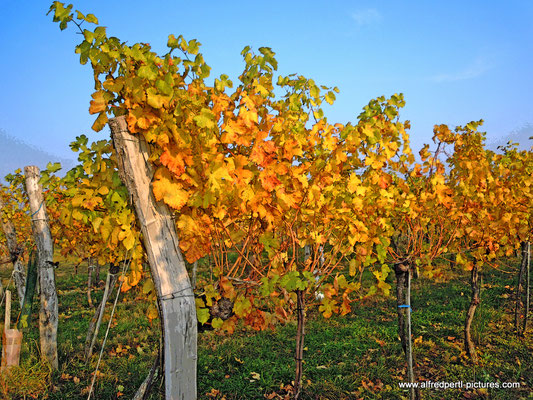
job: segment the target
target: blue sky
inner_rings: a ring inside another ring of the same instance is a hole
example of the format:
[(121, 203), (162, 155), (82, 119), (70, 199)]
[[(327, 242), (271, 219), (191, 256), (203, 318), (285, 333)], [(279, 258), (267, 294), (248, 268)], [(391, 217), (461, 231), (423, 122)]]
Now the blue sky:
[[(533, 1), (379, 1), (271, 1), (267, 2), (113, 1), (75, 1), (74, 9), (95, 14), (108, 29), (108, 33), (130, 43), (149, 42), (157, 52), (165, 53), (168, 34), (175, 34), (200, 40), (205, 59), (212, 68), (212, 78), (226, 72), (235, 81), (243, 66), (240, 52), (245, 45), (270, 47), (275, 51), (281, 74), (297, 73), (313, 79), (318, 83), (338, 87), (341, 91), (334, 106), (326, 108), (328, 119), (333, 122), (355, 121), (362, 107), (372, 98), (404, 92), (407, 104), (400, 117), (411, 120), (413, 148), (431, 141), (433, 124), (463, 125), (472, 120), (484, 119), (489, 142), (499, 140), (520, 129), (533, 132)], [(67, 144), (78, 135), (87, 134), (92, 140), (107, 136), (106, 130), (95, 134), (90, 128), (94, 118), (87, 113), (92, 87), (92, 74), (89, 66), (81, 66), (73, 48), (81, 40), (73, 28), (62, 32), (47, 13), (51, 2), (41, 0), (37, 2), (3, 2), (0, 29), (1, 64), (0, 129), (12, 136), (61, 157), (74, 157)]]

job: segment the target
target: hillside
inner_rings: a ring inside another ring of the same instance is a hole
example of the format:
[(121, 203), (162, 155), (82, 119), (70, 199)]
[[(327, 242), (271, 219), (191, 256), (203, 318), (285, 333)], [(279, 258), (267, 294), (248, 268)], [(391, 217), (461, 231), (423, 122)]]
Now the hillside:
[(37, 165), (40, 169), (45, 168), (48, 162), (60, 162), (63, 167), (63, 172), (73, 167), (75, 161), (51, 154), (30, 145), (10, 136), (4, 131), (0, 130), (0, 149), (3, 150), (0, 159), (0, 178), (2, 181), (5, 176), (18, 168), (22, 168), (28, 165)]

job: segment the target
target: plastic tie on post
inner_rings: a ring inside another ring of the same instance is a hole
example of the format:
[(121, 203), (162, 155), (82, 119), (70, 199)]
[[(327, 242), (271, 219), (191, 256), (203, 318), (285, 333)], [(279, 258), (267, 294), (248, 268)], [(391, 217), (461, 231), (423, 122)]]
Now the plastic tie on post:
[(412, 310), (410, 305), (398, 305), (398, 308), (408, 308)]
[(37, 214), (40, 210), (42, 207), (44, 200), (42, 201), (41, 202), (38, 209), (33, 213), (31, 214), (30, 218), (34, 218), (32, 217)]

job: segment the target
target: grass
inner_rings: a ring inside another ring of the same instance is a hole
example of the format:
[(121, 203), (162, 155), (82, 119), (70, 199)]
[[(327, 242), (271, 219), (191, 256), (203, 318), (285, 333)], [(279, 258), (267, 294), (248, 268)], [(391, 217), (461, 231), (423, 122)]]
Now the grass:
[[(420, 278), (413, 283), (412, 309), (416, 381), (520, 382), (520, 389), (460, 390), (422, 390), (423, 399), (461, 399), (470, 398), (505, 399), (533, 399), (533, 339), (530, 329), (524, 338), (517, 338), (513, 331), (513, 292), (516, 276), (486, 269), (481, 294), (482, 302), (476, 313), (473, 331), (480, 357), (479, 365), (471, 364), (465, 355), (462, 342), (462, 330), (470, 293), (467, 275), (460, 273), (448, 282), (436, 283)], [(308, 313), (309, 320), (306, 326), (303, 399), (406, 399), (407, 392), (399, 388), (398, 383), (406, 380), (405, 362), (397, 334), (397, 324), (394, 298), (376, 298), (354, 304), (352, 313), (343, 317), (334, 316), (326, 320), (312, 309)], [(239, 327), (232, 336), (211, 331), (200, 334), (198, 342), (198, 391), (200, 399), (283, 399), (293, 378), (295, 323), (290, 323), (273, 331), (256, 332)], [(68, 266), (57, 270), (59, 305), (58, 348), (60, 371), (51, 372), (39, 359), (37, 318), (35, 302), (31, 329), (25, 332), (20, 367), (0, 377), (0, 393), (7, 399), (41, 398), (46, 399), (86, 399), (109, 315), (109, 305), (94, 354), (88, 366), (83, 362), (83, 349), (88, 323), (94, 312), (88, 305), (86, 293), (87, 276), (81, 272), (76, 276)], [(146, 376), (157, 353), (159, 328), (157, 320), (150, 322), (145, 315), (148, 305), (139, 287), (121, 295), (96, 380), (94, 399), (130, 399)], [(149, 398), (164, 399), (162, 383), (158, 379)], [(103, 284), (93, 291), (93, 302), (97, 304), (103, 293)], [(5, 285), (11, 272), (2, 268), (0, 274)], [(14, 303), (13, 318), (19, 311)]]

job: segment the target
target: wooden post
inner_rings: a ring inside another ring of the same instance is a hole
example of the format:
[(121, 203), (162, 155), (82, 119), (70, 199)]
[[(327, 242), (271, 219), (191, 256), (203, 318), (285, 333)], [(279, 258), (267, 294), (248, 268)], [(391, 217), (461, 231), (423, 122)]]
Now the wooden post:
[(39, 318), (40, 341), (41, 353), (42, 357), (47, 360), (54, 369), (58, 369), (57, 346), (58, 306), (55, 277), (55, 273), (53, 263), (53, 243), (49, 227), (45, 204), (42, 192), (42, 187), (39, 183), (40, 175), (39, 169), (35, 166), (27, 166), (24, 168), (25, 174), (26, 190), (29, 200), (32, 223), (32, 228), (34, 237), (37, 247), (37, 253), (40, 288), (40, 296), (41, 304)]
[[(17, 291), (21, 308), (23, 303), (25, 291), (25, 285), (26, 277), (23, 265), (20, 258), (22, 248), (18, 245), (15, 227), (10, 219), (0, 216), (1, 225), (6, 238), (7, 245), (13, 266), (14, 270), (13, 277)], [(0, 212), (4, 209), (4, 203), (0, 197)]]
[(176, 227), (170, 210), (164, 203), (155, 201), (150, 185), (153, 174), (151, 166), (148, 162), (149, 152), (147, 145), (142, 138), (129, 134), (124, 116), (109, 120), (113, 143), (116, 151), (119, 173), (132, 198), (143, 237), (145, 247), (161, 309), (161, 321), (163, 336), (165, 386), (166, 400), (196, 400), (197, 334), (197, 322), (194, 296), (184, 260), (180, 251)]

